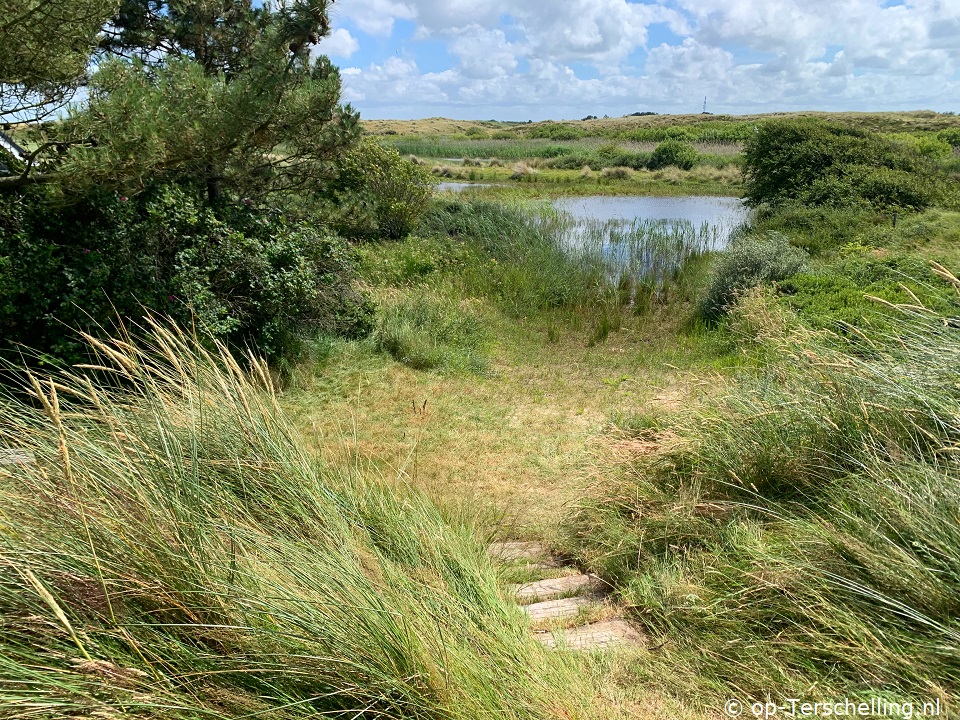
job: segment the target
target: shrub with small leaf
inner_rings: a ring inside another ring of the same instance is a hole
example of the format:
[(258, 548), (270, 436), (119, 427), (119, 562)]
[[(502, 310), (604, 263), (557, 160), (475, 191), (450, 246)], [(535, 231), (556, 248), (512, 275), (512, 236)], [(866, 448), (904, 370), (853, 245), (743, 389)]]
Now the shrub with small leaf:
[(338, 171), (338, 177), (326, 192), (338, 207), (336, 227), (344, 235), (357, 238), (382, 237), (393, 240), (403, 238), (413, 230), (433, 193), (435, 181), (423, 167), (401, 157), (397, 150), (385, 148), (370, 138), (364, 138), (342, 158)]
[(734, 241), (727, 250), (720, 255), (712, 272), (708, 287), (699, 307), (699, 313), (704, 319), (712, 321), (723, 315), (739, 293), (762, 284), (785, 279), (803, 270), (807, 263), (807, 254), (802, 250), (791, 245), (787, 237), (779, 233), (772, 232), (762, 235), (758, 234), (741, 236)]
[(684, 170), (689, 170), (696, 164), (699, 158), (699, 152), (690, 144), (681, 140), (670, 139), (660, 143), (654, 150), (649, 163), (649, 169), (658, 169), (670, 166), (674, 166)]
[(86, 351), (75, 329), (94, 333), (113, 326), (117, 320), (138, 319), (148, 310), (202, 326), (208, 332), (237, 346), (253, 346), (273, 361), (296, 353), (302, 336), (316, 331), (354, 336), (370, 331), (371, 303), (353, 288), (354, 256), (344, 241), (303, 222), (296, 223), (280, 210), (250, 206), (203, 207), (193, 192), (168, 184), (130, 198), (102, 190), (65, 205), (45, 187), (6, 197), (0, 212), (0, 337), (4, 342), (0, 352), (15, 352), (12, 343), (23, 343), (44, 354), (70, 362), (81, 360)]

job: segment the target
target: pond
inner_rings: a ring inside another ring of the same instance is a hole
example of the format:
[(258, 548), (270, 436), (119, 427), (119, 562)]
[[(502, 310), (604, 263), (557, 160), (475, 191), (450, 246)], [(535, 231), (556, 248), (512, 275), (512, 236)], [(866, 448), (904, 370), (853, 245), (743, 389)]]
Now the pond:
[(666, 282), (680, 270), (688, 260), (708, 252), (726, 247), (733, 231), (749, 220), (749, 211), (739, 198), (698, 196), (670, 197), (630, 196), (624, 197), (591, 196), (558, 199), (551, 204), (560, 212), (558, 229), (571, 253), (602, 259), (611, 278), (629, 277), (656, 285)]
[(503, 187), (503, 184), (491, 183), (465, 182), (447, 181), (437, 183), (436, 190), (438, 191), (461, 192), (476, 188), (495, 187)]
[(711, 230), (715, 244), (711, 249), (719, 249), (726, 245), (733, 230), (749, 220), (749, 210), (739, 198), (706, 196), (680, 196), (668, 197), (634, 196), (613, 197), (605, 196), (560, 198), (553, 202), (554, 207), (571, 216), (578, 225), (589, 225), (604, 224), (611, 228), (630, 225), (638, 221), (663, 223), (668, 230), (688, 225), (698, 230), (707, 225)]

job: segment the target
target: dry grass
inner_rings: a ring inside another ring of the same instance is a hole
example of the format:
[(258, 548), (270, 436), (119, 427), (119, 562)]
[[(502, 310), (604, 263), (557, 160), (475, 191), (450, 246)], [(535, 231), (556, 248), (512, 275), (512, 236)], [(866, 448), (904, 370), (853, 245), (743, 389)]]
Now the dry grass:
[[(639, 117), (604, 118), (587, 121), (560, 121), (564, 124), (581, 129), (591, 134), (619, 132), (644, 128), (692, 125), (704, 122), (727, 121), (746, 122), (777, 118), (815, 117), (884, 132), (933, 131), (960, 126), (960, 116), (941, 115), (927, 109), (909, 112), (792, 112), (745, 115), (704, 115), (700, 114), (672, 115), (667, 114)], [(464, 134), (471, 128), (521, 133), (537, 127), (544, 123), (495, 123), (487, 121), (461, 121), (442, 118), (429, 118), (417, 120), (365, 120), (362, 124), (369, 134), (430, 135)], [(712, 150), (699, 150), (703, 152), (716, 152)]]
[(633, 176), (634, 172), (631, 168), (620, 166), (603, 168), (600, 174), (601, 178), (611, 180), (630, 180)]
[(527, 163), (523, 162), (514, 163), (511, 179), (521, 179), (530, 178), (539, 173), (538, 169)]
[[(566, 506), (578, 498), (597, 452), (607, 452), (596, 444), (615, 414), (633, 415), (649, 406), (662, 413), (671, 411), (662, 399), (687, 397), (688, 374), (664, 364), (678, 359), (667, 350), (675, 318), (630, 320), (604, 343), (588, 348), (586, 331), (563, 330), (555, 342), (548, 341), (547, 333), (504, 318), (487, 308), (499, 340), (490, 372), (482, 376), (447, 375), (414, 371), (354, 344), (339, 347), (322, 374), (286, 395), (285, 403), (314, 446), (328, 457), (348, 455), (379, 468), (386, 477), (399, 476), (447, 506), (462, 504), (489, 511), (501, 533), (511, 537), (540, 538), (551, 535)], [(345, 436), (353, 438), (348, 446), (340, 439)]]

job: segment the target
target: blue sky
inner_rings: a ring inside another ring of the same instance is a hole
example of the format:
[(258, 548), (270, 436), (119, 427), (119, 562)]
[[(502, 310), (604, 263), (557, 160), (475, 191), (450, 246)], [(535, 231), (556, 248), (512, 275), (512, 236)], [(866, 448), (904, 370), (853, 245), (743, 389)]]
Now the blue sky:
[(344, 96), (364, 117), (401, 119), (440, 116), (461, 119), (538, 120), (620, 115), (647, 110), (663, 113), (701, 112), (705, 96), (710, 112), (739, 114), (785, 110), (921, 110), (960, 111), (960, 0), (566, 0), (337, 0), (331, 10), (334, 31), (317, 46), (342, 69)]

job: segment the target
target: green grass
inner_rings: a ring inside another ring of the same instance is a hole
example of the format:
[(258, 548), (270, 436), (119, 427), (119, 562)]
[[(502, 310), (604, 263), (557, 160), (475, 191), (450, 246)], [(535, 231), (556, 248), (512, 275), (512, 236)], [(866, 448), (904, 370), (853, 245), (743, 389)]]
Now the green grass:
[(360, 461), (335, 463), (313, 455), (279, 409), (267, 367), (252, 358), (248, 375), (223, 348), (207, 350), (176, 331), (153, 325), (140, 338), (91, 343), (100, 365), (47, 378), (20, 374), (22, 392), (3, 397), (0, 446), (23, 448), (35, 454), (38, 464), (0, 465), (0, 707), (17, 717), (233, 718), (237, 717), (546, 718), (578, 716), (580, 683), (562, 657), (550, 655), (527, 635), (520, 612), (501, 598), (496, 573), (470, 525), (447, 522), (435, 506), (411, 489), (392, 489), (362, 473)]
[(444, 371), (482, 373), (488, 368), (490, 339), (482, 319), (469, 302), (457, 303), (446, 297), (419, 294), (387, 301), (380, 312), (378, 326), (374, 333), (374, 339), (378, 348), (386, 351), (397, 360), (415, 369), (436, 369)]
[(607, 478), (569, 521), (566, 549), (616, 584), (620, 596), (660, 650), (634, 668), (636, 682), (667, 683), (681, 697), (707, 708), (727, 697), (883, 697), (897, 701), (955, 697), (960, 687), (960, 625), (956, 622), (960, 571), (960, 540), (954, 519), (960, 508), (954, 489), (960, 476), (955, 450), (960, 439), (960, 397), (957, 374), (960, 334), (931, 313), (902, 317), (879, 351), (869, 358), (835, 349), (764, 293), (752, 293), (733, 312), (739, 328), (752, 328), (752, 354), (762, 359), (760, 367), (718, 387), (706, 399), (664, 420), (642, 417), (626, 426), (661, 445), (658, 451), (598, 470)]

